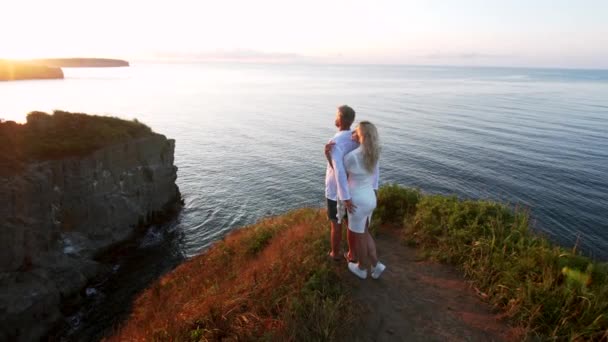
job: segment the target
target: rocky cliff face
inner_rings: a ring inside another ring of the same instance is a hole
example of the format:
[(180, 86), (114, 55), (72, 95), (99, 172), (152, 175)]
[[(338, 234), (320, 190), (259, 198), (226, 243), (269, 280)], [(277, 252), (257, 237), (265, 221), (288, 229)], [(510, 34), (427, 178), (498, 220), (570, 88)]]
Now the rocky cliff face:
[(174, 210), (180, 201), (180, 194), (175, 182), (177, 169), (174, 165), (174, 140), (169, 140), (161, 135), (156, 134), (104, 148), (84, 157), (29, 163), (22, 173), (0, 177), (0, 293), (0, 340), (34, 340), (43, 335), (61, 316), (59, 309), (61, 300), (79, 292), (90, 278), (97, 274), (100, 266), (93, 258), (97, 253), (132, 236), (137, 229), (143, 227), (157, 216)]

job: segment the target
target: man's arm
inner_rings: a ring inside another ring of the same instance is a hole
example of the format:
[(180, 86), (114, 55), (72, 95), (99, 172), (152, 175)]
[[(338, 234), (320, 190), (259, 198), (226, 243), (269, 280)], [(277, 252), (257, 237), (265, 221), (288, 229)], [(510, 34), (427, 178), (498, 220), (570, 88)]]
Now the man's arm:
[(348, 200), (352, 199), (348, 188), (347, 177), (346, 171), (344, 165), (344, 151), (338, 146), (334, 146), (331, 152), (332, 162), (334, 169), (334, 173), (336, 178), (337, 190), (338, 199), (342, 201)]

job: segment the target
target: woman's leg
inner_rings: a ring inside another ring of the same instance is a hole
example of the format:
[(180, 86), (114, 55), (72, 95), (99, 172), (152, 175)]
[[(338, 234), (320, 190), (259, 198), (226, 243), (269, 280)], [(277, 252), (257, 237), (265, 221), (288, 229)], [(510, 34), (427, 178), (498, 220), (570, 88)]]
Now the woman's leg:
[(364, 240), (367, 247), (367, 256), (370, 263), (373, 268), (376, 265), (378, 261), (375, 242), (373, 238), (369, 232), (369, 217), (366, 222), (366, 226), (364, 234), (365, 234), (365, 238)]
[(378, 261), (375, 242), (373, 238), (369, 232), (367, 230), (366, 235), (366, 237), (367, 249), (369, 261), (371, 263), (371, 267), (376, 265)]
[(350, 229), (346, 229), (347, 231), (347, 236), (348, 252), (347, 256), (349, 261), (352, 260), (357, 260), (356, 251), (356, 242), (357, 240), (355, 234)]
[(359, 233), (351, 232), (355, 235), (356, 241), (356, 254), (358, 258), (358, 268), (364, 270), (368, 270), (370, 266), (368, 260), (367, 254), (367, 250), (366, 233)]
[(386, 266), (380, 262), (377, 257), (375, 241), (369, 232), (369, 220), (366, 224), (366, 228), (364, 233), (366, 238), (364, 240), (366, 244), (369, 262), (371, 263), (372, 269), (371, 277), (378, 280), (382, 273), (386, 270)]

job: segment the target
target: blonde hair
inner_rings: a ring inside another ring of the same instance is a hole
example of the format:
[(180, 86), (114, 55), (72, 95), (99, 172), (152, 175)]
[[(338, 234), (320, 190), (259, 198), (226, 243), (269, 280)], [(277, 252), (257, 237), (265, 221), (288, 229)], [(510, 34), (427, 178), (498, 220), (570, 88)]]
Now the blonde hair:
[(357, 131), (362, 149), (363, 160), (365, 169), (369, 172), (373, 173), (377, 163), (379, 159), (380, 151), (379, 134), (375, 125), (368, 121), (361, 121), (357, 127)]

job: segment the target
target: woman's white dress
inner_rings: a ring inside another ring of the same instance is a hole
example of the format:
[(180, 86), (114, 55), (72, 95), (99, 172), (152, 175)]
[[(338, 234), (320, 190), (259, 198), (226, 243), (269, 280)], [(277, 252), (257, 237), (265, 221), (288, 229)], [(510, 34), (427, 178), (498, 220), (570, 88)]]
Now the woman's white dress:
[(356, 208), (354, 213), (348, 213), (348, 222), (350, 230), (357, 233), (364, 233), (367, 222), (371, 222), (372, 213), (376, 206), (376, 196), (374, 191), (378, 185), (378, 164), (372, 173), (365, 169), (363, 161), (362, 148), (360, 147), (347, 154), (344, 158), (344, 163), (348, 178), (348, 186), (352, 201)]

